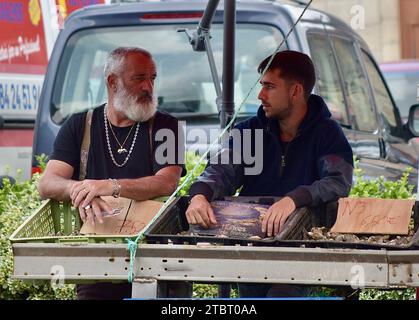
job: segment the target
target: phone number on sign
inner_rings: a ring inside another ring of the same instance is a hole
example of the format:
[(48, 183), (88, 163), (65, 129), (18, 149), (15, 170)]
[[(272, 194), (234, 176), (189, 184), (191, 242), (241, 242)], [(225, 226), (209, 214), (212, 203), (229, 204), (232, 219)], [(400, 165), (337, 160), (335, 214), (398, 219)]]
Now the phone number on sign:
[(41, 89), (41, 85), (31, 84), (9, 84), (11, 83), (4, 84), (0, 83), (0, 110), (36, 110), (38, 105), (39, 98)]

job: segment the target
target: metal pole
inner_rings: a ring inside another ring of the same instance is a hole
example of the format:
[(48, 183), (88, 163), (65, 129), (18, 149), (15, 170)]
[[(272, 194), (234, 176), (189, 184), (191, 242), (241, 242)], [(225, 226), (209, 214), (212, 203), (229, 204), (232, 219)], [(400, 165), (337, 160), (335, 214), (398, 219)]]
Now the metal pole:
[[(219, 113), (221, 109), (222, 91), (214, 58), (212, 49), (211, 47), (209, 30), (214, 16), (220, 0), (209, 0), (207, 6), (201, 19), (197, 29), (197, 35), (196, 50), (200, 50), (205, 49), (208, 59), (217, 97), (216, 100), (217, 109)], [(201, 45), (204, 44), (204, 46)]]
[(210, 37), (208, 32), (206, 32), (205, 35), (205, 41), (206, 51), (210, 67), (211, 73), (215, 88), (217, 97), (217, 102), (216, 100), (217, 107), (217, 109), (220, 113), (221, 107), (221, 103), (222, 95), (222, 89), (220, 83), (216, 66), (210, 41)]
[(222, 90), (223, 96), (221, 110), (221, 120), (220, 122), (221, 128), (225, 128), (228, 122), (232, 117), (234, 113), (234, 84), (235, 38), (236, 8), (236, 0), (224, 0), (224, 38), (223, 51), (224, 49), (223, 58), (223, 69)]
[(205, 10), (202, 17), (198, 27), (198, 32), (202, 30), (208, 31), (212, 22), (213, 17), (215, 13), (217, 7), (219, 3), (219, 0), (209, 0), (209, 1)]

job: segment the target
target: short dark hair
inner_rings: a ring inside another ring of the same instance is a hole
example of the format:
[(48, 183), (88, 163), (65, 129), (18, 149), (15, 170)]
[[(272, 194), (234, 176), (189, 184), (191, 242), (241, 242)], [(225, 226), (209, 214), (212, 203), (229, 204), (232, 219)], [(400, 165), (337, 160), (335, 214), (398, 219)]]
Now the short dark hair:
[[(278, 69), (281, 73), (281, 77), (288, 81), (297, 81), (304, 87), (304, 95), (307, 101), (314, 86), (316, 77), (315, 74), (315, 69), (312, 61), (308, 55), (297, 51), (286, 50), (276, 53), (267, 71)], [(263, 60), (258, 67), (258, 71), (261, 75), (272, 56), (272, 55)]]

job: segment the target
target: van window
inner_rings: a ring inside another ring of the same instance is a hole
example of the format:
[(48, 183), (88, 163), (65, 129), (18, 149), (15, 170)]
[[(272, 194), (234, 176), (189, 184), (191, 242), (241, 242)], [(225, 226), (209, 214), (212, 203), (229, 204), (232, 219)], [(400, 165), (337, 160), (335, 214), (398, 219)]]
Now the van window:
[(332, 118), (344, 125), (349, 125), (348, 117), (346, 111), (344, 98), (339, 76), (331, 45), (327, 37), (315, 34), (309, 34), (308, 37), (311, 53), (316, 72), (316, 88), (319, 95), (323, 97), (332, 115)]
[(367, 80), (357, 56), (356, 50), (352, 42), (339, 38), (333, 36), (333, 41), (336, 53), (343, 76), (346, 90), (348, 105), (348, 111), (350, 115), (354, 129), (362, 131), (372, 132), (377, 129), (377, 123), (372, 101), (370, 99)]
[(383, 123), (387, 130), (392, 131), (397, 130), (397, 122), (394, 111), (394, 106), (387, 89), (380, 74), (371, 58), (362, 50), (362, 55), (364, 60), (368, 75), (372, 86), (373, 92), (375, 98), (375, 102), (378, 113)]
[(402, 119), (405, 123), (408, 118), (410, 107), (412, 104), (416, 103), (419, 93), (417, 88), (419, 81), (419, 61), (415, 66), (415, 63), (402, 62), (400, 66), (396, 64), (390, 63), (388, 65), (384, 64), (380, 66), (383, 75)]
[[(138, 46), (150, 51), (153, 56), (157, 66), (156, 92), (160, 102), (159, 109), (178, 115), (194, 113), (199, 114), (218, 114), (215, 100), (216, 96), (206, 53), (193, 51), (185, 34), (176, 31), (180, 28), (195, 29), (196, 25), (160, 25), (154, 26), (120, 27), (89, 29), (78, 32), (69, 39), (58, 69), (51, 109), (51, 119), (59, 125), (70, 115), (96, 106), (106, 101), (107, 92), (103, 76), (103, 70), (107, 54), (118, 46)], [(258, 78), (257, 65), (267, 56), (273, 53), (278, 44), (282, 41), (283, 35), (279, 30), (271, 26), (250, 24), (237, 24), (236, 31), (235, 99), (237, 107), (241, 102)], [(211, 42), (219, 76), (222, 77), (222, 58), (223, 36), (222, 25), (213, 24), (211, 33), (212, 37)], [(260, 104), (255, 89), (243, 107), (242, 113), (255, 113)]]

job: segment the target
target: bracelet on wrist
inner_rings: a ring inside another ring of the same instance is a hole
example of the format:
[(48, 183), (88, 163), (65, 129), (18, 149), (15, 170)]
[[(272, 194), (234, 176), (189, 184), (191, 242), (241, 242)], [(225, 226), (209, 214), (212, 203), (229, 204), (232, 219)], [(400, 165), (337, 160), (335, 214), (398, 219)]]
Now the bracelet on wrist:
[(109, 179), (113, 184), (113, 191), (112, 196), (116, 198), (120, 197), (121, 190), (121, 186), (117, 180), (115, 179), (109, 178)]

